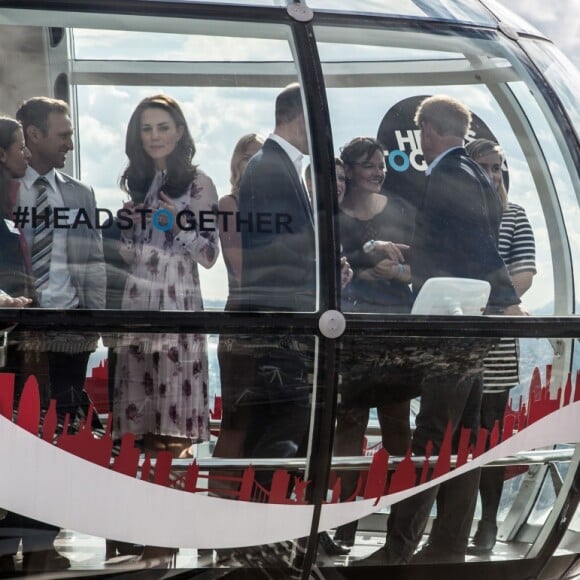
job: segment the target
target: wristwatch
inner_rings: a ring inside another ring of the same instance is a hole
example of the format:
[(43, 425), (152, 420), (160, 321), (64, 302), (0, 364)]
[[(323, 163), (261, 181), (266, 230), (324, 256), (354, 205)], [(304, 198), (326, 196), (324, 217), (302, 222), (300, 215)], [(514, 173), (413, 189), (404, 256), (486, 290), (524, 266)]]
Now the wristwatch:
[(363, 246), (363, 250), (365, 253), (369, 253), (373, 251), (375, 246), (375, 241), (373, 240), (368, 240)]

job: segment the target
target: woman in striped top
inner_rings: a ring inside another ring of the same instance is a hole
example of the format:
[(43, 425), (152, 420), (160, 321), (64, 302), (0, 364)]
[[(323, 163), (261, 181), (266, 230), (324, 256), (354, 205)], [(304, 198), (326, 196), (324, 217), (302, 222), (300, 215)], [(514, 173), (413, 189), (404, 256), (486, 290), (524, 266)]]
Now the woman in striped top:
[[(522, 296), (530, 287), (536, 271), (535, 260), (535, 244), (534, 235), (524, 209), (519, 205), (509, 202), (503, 178), (502, 167), (504, 160), (503, 152), (497, 143), (484, 139), (477, 139), (465, 146), (468, 154), (485, 170), (499, 195), (504, 208), (500, 229), (498, 249), (505, 263), (518, 296)], [(491, 350), (484, 362), (484, 385), (481, 412), (481, 427), (491, 431), (497, 421), (501, 429), (510, 388), (519, 384), (519, 368), (518, 341), (513, 338), (502, 338), (498, 344)], [(483, 468), (480, 483), (480, 490), (482, 506), (482, 516), (472, 544), (468, 549), (468, 553), (479, 554), (491, 552), (496, 541), (497, 527), (496, 519), (502, 492), (504, 477), (504, 468)]]

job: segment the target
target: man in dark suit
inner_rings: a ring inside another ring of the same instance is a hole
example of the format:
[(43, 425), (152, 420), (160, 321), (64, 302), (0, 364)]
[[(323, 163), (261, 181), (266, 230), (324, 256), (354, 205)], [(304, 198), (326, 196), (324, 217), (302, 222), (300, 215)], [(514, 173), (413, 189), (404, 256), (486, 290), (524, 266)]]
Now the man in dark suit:
[(243, 257), (241, 281), (244, 309), (257, 310), (311, 311), (315, 309), (315, 256), (314, 227), (312, 209), (301, 176), (303, 155), (308, 153), (307, 135), (299, 85), (295, 84), (288, 87), (276, 98), (276, 125), (274, 131), (265, 142), (260, 150), (248, 163), (240, 185), (240, 220), (252, 220), (252, 224), (242, 228), (242, 241)]
[[(308, 153), (308, 142), (299, 84), (291, 84), (277, 96), (275, 108), (275, 128), (258, 153), (249, 161), (240, 184), (239, 203), (239, 218), (242, 229), (242, 260), (240, 309), (247, 311), (315, 311), (316, 285), (315, 239), (312, 209), (301, 176), (303, 155)], [(245, 443), (246, 454), (251, 457), (294, 457), (305, 438), (307, 431), (314, 345), (312, 339), (275, 336), (262, 336), (258, 339), (250, 339), (254, 344), (255, 375), (253, 391), (249, 397), (251, 418)], [(257, 481), (268, 489), (273, 475), (268, 472), (258, 472)]]
[[(471, 123), (471, 114), (468, 108), (455, 99), (442, 94), (424, 99), (416, 112), (415, 121), (421, 130), (422, 152), (427, 163), (425, 195), (416, 215), (415, 232), (409, 259), (415, 297), (427, 279), (440, 276), (481, 279), (491, 282), (491, 293), (488, 305), (489, 312), (521, 315), (520, 303), (497, 247), (502, 208), (499, 198), (487, 177), (476, 163), (468, 157), (463, 147), (463, 141)], [(480, 472), (476, 470), (393, 505), (388, 524), (388, 532), (386, 546), (360, 563), (367, 565), (387, 563), (400, 564), (410, 561), (422, 537), (432, 506), (437, 498), (438, 512), (428, 543), (412, 560), (426, 562), (464, 560), (477, 493)], [(425, 455), (427, 444), (432, 442), (432, 455), (438, 455), (448, 423), (452, 425), (456, 453), (460, 427), (471, 428), (475, 434), (479, 426), (479, 409), (481, 401), (481, 363), (487, 347), (484, 340), (459, 342), (449, 338), (442, 346), (444, 365), (434, 365), (424, 378), (421, 389), (421, 405), (412, 442), (412, 450), (415, 455)]]

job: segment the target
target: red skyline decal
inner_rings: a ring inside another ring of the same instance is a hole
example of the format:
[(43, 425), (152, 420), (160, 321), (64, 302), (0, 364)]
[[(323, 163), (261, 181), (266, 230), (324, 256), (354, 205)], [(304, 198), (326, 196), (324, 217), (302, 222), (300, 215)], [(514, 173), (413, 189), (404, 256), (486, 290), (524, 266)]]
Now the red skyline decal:
[[(112, 417), (110, 412), (104, 435), (96, 437), (90, 427), (94, 409), (91, 405), (86, 421), (81, 421), (77, 432), (70, 433), (70, 418), (66, 416), (61, 432), (57, 433), (56, 403), (52, 399), (43, 418), (38, 383), (34, 376), (29, 377), (23, 390), (15, 420), (13, 420), (15, 375), (10, 373), (0, 373), (0, 414), (20, 427), (65, 451), (107, 469), (157, 485), (165, 486), (191, 493), (210, 491), (207, 473), (201, 472), (195, 459), (183, 473), (172, 472), (172, 455), (168, 452), (158, 452), (153, 466), (151, 456), (146, 454), (139, 472), (141, 451), (135, 444), (135, 436), (128, 432), (122, 436), (118, 455), (113, 458)], [(484, 429), (479, 430), (475, 445), (470, 445), (470, 430), (462, 428), (455, 467), (463, 466), (469, 459), (477, 457), (546, 416), (569, 404), (580, 401), (580, 370), (576, 373), (573, 390), (572, 375), (568, 375), (564, 388), (559, 387), (553, 399), (550, 393), (552, 365), (547, 365), (544, 383), (538, 367), (532, 374), (527, 403), (520, 395), (517, 407), (510, 398), (505, 413), (502, 430), (497, 422), (491, 432)], [(403, 491), (451, 472), (451, 427), (448, 426), (435, 466), (431, 469), (428, 461), (431, 455), (432, 445), (427, 446), (426, 460), (419, 474), (409, 452), (394, 470), (389, 467), (390, 456), (378, 445), (365, 451), (372, 456), (370, 469), (361, 471), (356, 491), (344, 501), (352, 501), (359, 495), (366, 499), (379, 499), (385, 495)], [(212, 480), (238, 481), (238, 489), (226, 493), (231, 499), (274, 504), (306, 504), (307, 490), (310, 483), (282, 469), (275, 470), (270, 489), (265, 489), (256, 482), (254, 469), (251, 465), (238, 477), (212, 475)], [(329, 484), (331, 495), (330, 503), (340, 503), (340, 478), (333, 474)], [(93, 376), (86, 379), (89, 387), (93, 381), (106, 380), (106, 361), (93, 369)], [(221, 399), (217, 396), (211, 414), (213, 419), (221, 418)], [(214, 492), (223, 497), (225, 489)], [(292, 496), (287, 495), (291, 487), (293, 491)]]

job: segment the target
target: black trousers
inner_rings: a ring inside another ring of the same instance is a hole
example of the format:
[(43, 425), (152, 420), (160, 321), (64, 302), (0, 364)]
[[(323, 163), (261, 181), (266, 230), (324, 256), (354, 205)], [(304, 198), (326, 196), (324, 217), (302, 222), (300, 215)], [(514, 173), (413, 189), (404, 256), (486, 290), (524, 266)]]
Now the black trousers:
[[(481, 497), (482, 513), (482, 520), (489, 521), (495, 525), (500, 504), (504, 481), (505, 467), (489, 467), (482, 470), (481, 478), (479, 488)], [(497, 420), (501, 429), (503, 425), (503, 421), (506, 405), (509, 398), (509, 391), (508, 389), (495, 393), (483, 393), (481, 412), (481, 427), (486, 429), (491, 432)]]
[(86, 373), (90, 352), (72, 353), (48, 352), (48, 357), (51, 398), (56, 400), (57, 415), (62, 420), (67, 412), (69, 414), (72, 422), (79, 408), (87, 412), (90, 401), (84, 389)]
[[(302, 339), (300, 349), (290, 344), (270, 347), (266, 349), (256, 348), (256, 372), (253, 389), (244, 403), (248, 405), (248, 428), (244, 447), (246, 457), (267, 458), (286, 458), (295, 457), (303, 446), (307, 436), (310, 413), (310, 406), (312, 355), (314, 348), (313, 341)], [(256, 471), (256, 482), (268, 490), (272, 481), (272, 471)], [(281, 338), (274, 339), (279, 343)]]
[[(393, 506), (387, 525), (387, 548), (409, 561), (422, 538), (432, 507), (437, 499), (438, 504), (437, 518), (430, 537), (431, 543), (453, 553), (465, 553), (476, 503), (479, 480), (478, 470), (433, 487)], [(412, 446), (413, 454), (424, 455), (428, 441), (432, 443), (432, 454), (438, 454), (449, 421), (456, 436), (462, 427), (470, 427), (475, 438), (479, 424), (482, 387), (481, 376), (475, 375), (467, 370), (463, 373), (428, 373), (422, 386), (421, 408), (417, 417)], [(458, 437), (454, 437), (453, 452), (457, 452)]]

